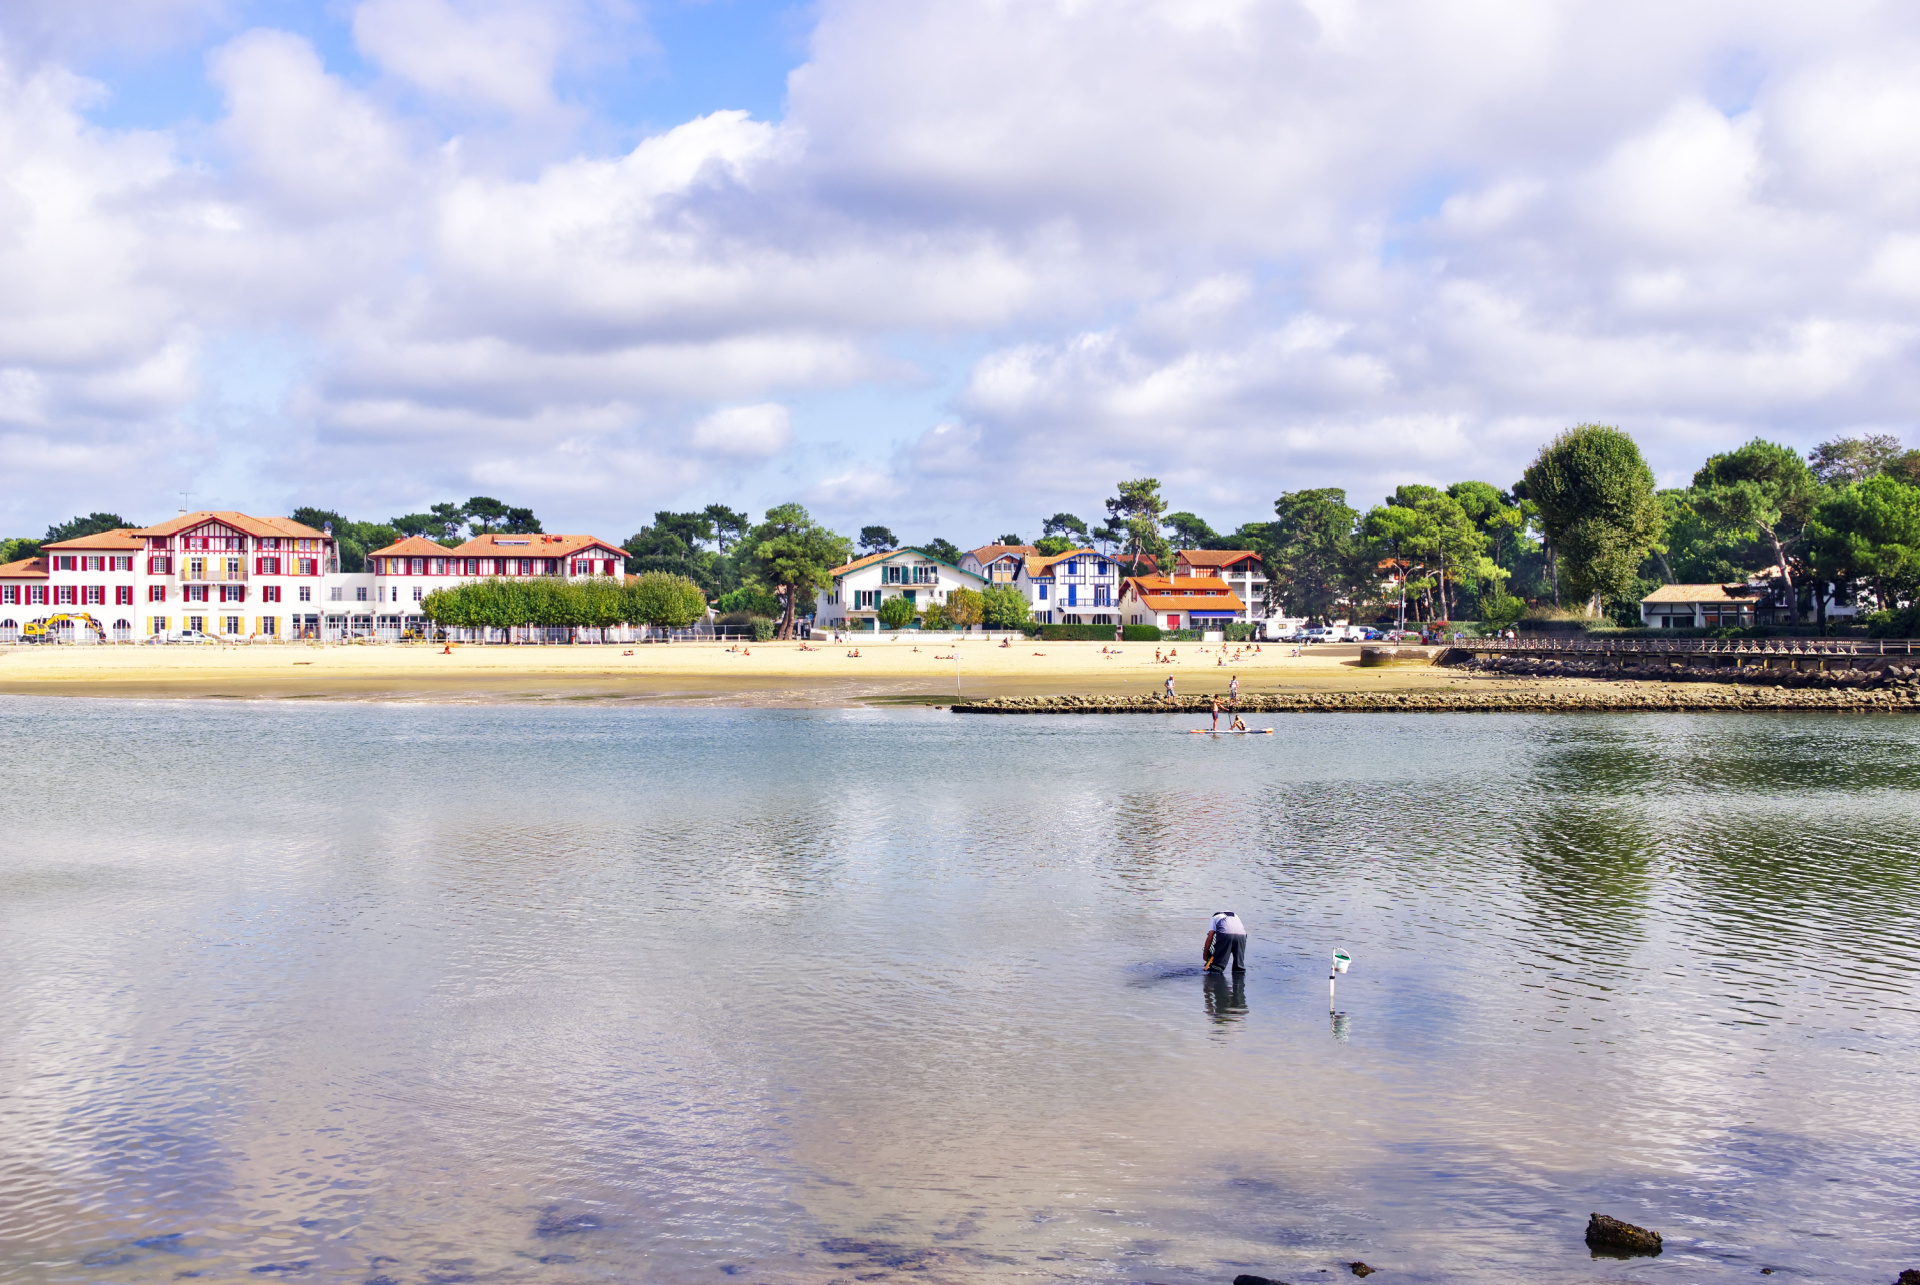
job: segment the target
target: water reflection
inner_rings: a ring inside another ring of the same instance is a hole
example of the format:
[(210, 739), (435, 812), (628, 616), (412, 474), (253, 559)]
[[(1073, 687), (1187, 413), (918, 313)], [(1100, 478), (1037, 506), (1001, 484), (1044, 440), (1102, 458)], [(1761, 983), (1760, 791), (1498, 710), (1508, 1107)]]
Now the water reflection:
[(1203, 989), (1206, 1011), (1216, 1024), (1229, 1024), (1243, 1020), (1248, 1012), (1244, 972), (1233, 972), (1231, 981), (1223, 974), (1208, 972), (1204, 974)]
[[(1591, 1279), (1580, 1231), (1591, 1208), (1669, 1232), (1662, 1270), (1693, 1281), (1746, 1280), (1761, 1262), (1808, 1279), (1894, 1278), (1920, 1169), (1920, 931), (1920, 722), (1752, 717), (1300, 717), (1273, 747), (1194, 745), (1159, 718), (968, 720), (943, 714), (0, 702), (0, 747), (14, 771), (0, 826), (0, 1281), (170, 1281), (184, 1268), (221, 1278), (577, 1280), (825, 1282), (911, 1272), (957, 1282), (1309, 1280), (1362, 1257), (1426, 1282)], [(1218, 905), (1236, 905), (1256, 935), (1249, 974), (1200, 978), (1203, 1022), (1191, 1007), (1199, 927)], [(105, 745), (116, 763), (249, 763), (247, 790), (128, 771), (106, 807), (96, 787)], [(1338, 946), (1367, 961), (1320, 1027), (1328, 955)]]

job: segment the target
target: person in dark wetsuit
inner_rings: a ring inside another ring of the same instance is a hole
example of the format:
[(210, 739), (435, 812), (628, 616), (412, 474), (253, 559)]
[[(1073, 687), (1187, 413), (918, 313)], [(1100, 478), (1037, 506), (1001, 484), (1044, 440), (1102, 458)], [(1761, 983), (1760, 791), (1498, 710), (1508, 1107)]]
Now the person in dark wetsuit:
[(1216, 913), (1213, 917), (1203, 950), (1208, 972), (1218, 974), (1224, 973), (1228, 958), (1232, 959), (1234, 973), (1245, 972), (1246, 930), (1233, 911), (1228, 910)]

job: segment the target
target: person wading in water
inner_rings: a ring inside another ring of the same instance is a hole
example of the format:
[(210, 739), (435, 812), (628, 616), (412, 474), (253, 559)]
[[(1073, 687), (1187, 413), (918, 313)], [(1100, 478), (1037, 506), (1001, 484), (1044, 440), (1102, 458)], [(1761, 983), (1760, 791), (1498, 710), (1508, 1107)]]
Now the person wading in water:
[(1203, 955), (1208, 973), (1224, 974), (1227, 958), (1232, 957), (1234, 973), (1243, 973), (1245, 968), (1246, 930), (1233, 910), (1214, 913), (1203, 949)]

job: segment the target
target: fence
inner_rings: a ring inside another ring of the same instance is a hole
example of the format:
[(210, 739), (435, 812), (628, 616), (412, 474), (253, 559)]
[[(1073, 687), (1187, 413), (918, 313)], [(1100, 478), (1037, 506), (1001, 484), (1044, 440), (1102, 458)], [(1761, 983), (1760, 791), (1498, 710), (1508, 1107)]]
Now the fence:
[(1856, 655), (1866, 656), (1915, 655), (1916, 639), (1845, 639), (1808, 637), (1792, 638), (1717, 639), (1711, 638), (1677, 639), (1636, 638), (1624, 639), (1465, 639), (1450, 645), (1467, 652), (1538, 653), (1697, 655), (1802, 655), (1811, 656)]

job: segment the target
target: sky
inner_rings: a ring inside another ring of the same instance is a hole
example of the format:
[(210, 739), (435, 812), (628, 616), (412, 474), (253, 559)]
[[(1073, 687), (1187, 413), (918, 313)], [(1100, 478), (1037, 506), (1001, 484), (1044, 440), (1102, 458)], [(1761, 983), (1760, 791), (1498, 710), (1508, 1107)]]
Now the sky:
[(1706, 455), (1760, 435), (1804, 449), (1841, 433), (1891, 432), (1920, 447), (1920, 7), (1891, 3), (1449, 0), (10, 0), (0, 6), (0, 535), (27, 535), (94, 509), (156, 522), (187, 506), (279, 514), (308, 503), (375, 520), (482, 493), (535, 509), (548, 527), (624, 539), (659, 510), (798, 502), (848, 535), (866, 523), (971, 547), (1066, 510), (1093, 521), (1120, 478), (1156, 476), (1169, 503), (1226, 528), (1267, 518), (1281, 492), (1338, 485), (1363, 509), (1403, 482), (1512, 484), (1545, 440), (1576, 422), (1615, 423), (1635, 436), (1663, 485), (1683, 484)]

